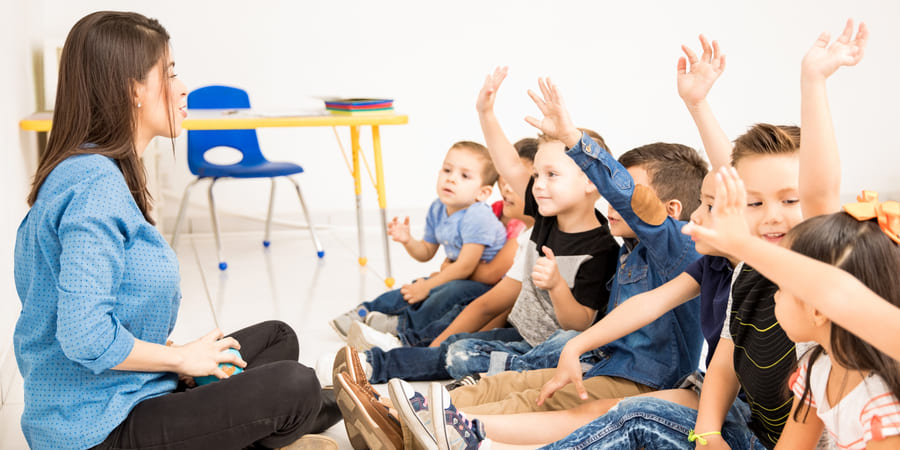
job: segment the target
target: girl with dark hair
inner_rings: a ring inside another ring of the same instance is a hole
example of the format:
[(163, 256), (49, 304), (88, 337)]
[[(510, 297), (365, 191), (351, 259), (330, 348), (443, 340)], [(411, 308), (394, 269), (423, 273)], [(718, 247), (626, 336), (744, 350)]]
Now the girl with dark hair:
[[(825, 427), (839, 449), (896, 448), (900, 445), (900, 372), (897, 360), (856, 334), (890, 336), (877, 313), (883, 312), (896, 319), (900, 305), (900, 292), (894, 287), (900, 267), (900, 205), (895, 202), (878, 203), (875, 193), (865, 192), (856, 204), (844, 205), (845, 212), (814, 217), (793, 228), (786, 237), (791, 250), (758, 242), (748, 233), (743, 214), (748, 199), (743, 183), (734, 170), (723, 169), (720, 173), (711, 229), (693, 225), (688, 231), (696, 240), (736, 255), (779, 286), (775, 299), (775, 314), (782, 329), (795, 343), (812, 341), (817, 344), (802, 358), (789, 384), (796, 398), (776, 448), (814, 448)], [(837, 313), (841, 302), (844, 309), (861, 308), (855, 318), (842, 320), (850, 329), (836, 323), (815, 304), (830, 304), (830, 313)]]
[[(95, 12), (81, 19), (70, 31), (62, 52), (53, 127), (46, 152), (42, 154), (28, 201), (32, 207), (18, 229), (15, 252), (15, 280), (22, 308), (14, 333), (15, 355), (25, 386), (25, 406), (20, 424), (31, 448), (225, 448), (301, 446), (313, 440), (302, 436), (324, 430), (341, 418), (334, 401), (323, 394), (313, 370), (299, 364), (297, 335), (284, 323), (272, 321), (254, 325), (226, 337), (217, 329), (186, 345), (167, 345), (167, 339), (174, 326), (181, 296), (177, 257), (152, 223), (151, 201), (140, 156), (154, 137), (176, 138), (186, 113), (186, 88), (174, 73), (167, 31), (155, 20), (130, 12)], [(192, 378), (211, 374), (224, 380), (197, 388)], [(247, 370), (231, 378), (218, 366), (227, 362)], [(240, 349), (243, 359), (225, 349)]]

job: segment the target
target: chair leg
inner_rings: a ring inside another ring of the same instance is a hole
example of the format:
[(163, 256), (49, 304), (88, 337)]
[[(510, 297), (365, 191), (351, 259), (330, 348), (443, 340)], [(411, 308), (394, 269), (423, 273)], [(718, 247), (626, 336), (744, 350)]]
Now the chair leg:
[(263, 242), (264, 247), (268, 248), (270, 245), (270, 234), (271, 224), (273, 213), (275, 194), (276, 178), (272, 177), (271, 180), (270, 199), (266, 222), (265, 235)]
[(170, 246), (175, 249), (179, 232), (179, 229), (185, 215), (191, 189), (202, 179), (198, 177), (196, 180), (188, 184), (185, 189), (179, 209), (174, 228), (170, 242)]
[(208, 190), (208, 198), (210, 209), (211, 220), (213, 228), (216, 246), (218, 262), (219, 260), (218, 266), (220, 270), (224, 270), (228, 267), (222, 256), (222, 251), (221, 242), (214, 201), (213, 190), (214, 185), (217, 180), (216, 178), (212, 178)]
[(294, 186), (300, 202), (302, 210), (306, 219), (314, 244), (317, 251), (317, 255), (320, 259), (324, 257), (324, 250), (320, 241), (317, 235), (309, 213), (306, 206), (300, 187), (297, 181), (290, 177), (286, 177), (292, 182)]

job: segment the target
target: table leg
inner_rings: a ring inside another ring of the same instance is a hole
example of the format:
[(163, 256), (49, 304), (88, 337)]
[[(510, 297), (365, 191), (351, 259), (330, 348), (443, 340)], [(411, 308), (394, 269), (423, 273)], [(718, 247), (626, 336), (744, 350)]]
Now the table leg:
[(359, 126), (350, 126), (351, 136), (352, 162), (355, 194), (356, 200), (357, 224), (359, 252), (359, 257), (358, 261), (361, 266), (366, 265), (367, 261), (365, 250), (365, 245), (363, 227), (363, 221), (361, 200), (362, 184), (361, 186), (360, 155), (359, 130)]
[(387, 232), (386, 201), (386, 195), (384, 179), (382, 159), (380, 137), (380, 128), (376, 125), (372, 125), (372, 130), (374, 161), (376, 174), (376, 188), (378, 199), (378, 203), (380, 210), (385, 260), (385, 270), (386, 276), (385, 283), (388, 288), (392, 287), (395, 281), (392, 276), (389, 246), (389, 240)]

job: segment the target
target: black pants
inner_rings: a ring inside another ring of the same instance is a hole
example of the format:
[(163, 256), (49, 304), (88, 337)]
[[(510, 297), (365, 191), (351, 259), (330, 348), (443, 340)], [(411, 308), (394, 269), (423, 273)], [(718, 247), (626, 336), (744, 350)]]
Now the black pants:
[(323, 403), (320, 385), (314, 371), (298, 363), (299, 344), (295, 332), (287, 325), (276, 320), (254, 325), (231, 334), (241, 345), (240, 353), (248, 365), (242, 374), (195, 388), (185, 388), (182, 384), (176, 392), (143, 401), (136, 406), (124, 420), (97, 449), (209, 449), (243, 448), (251, 446), (271, 448), (288, 445), (305, 434), (319, 432), (331, 425), (318, 420)]

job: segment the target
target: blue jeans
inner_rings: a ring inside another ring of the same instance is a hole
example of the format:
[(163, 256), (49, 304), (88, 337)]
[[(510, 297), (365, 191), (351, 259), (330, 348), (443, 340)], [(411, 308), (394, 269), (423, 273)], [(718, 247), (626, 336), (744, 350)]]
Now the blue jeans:
[[(470, 374), (486, 372), (491, 375), (505, 371), (523, 371), (556, 367), (561, 352), (566, 343), (581, 332), (575, 331), (558, 330), (542, 343), (533, 347), (521, 337), (514, 341), (485, 340), (477, 336), (456, 340), (450, 344), (447, 350), (447, 371), (453, 378), (458, 379)], [(592, 365), (597, 361), (593, 360), (585, 361)], [(589, 359), (592, 354), (587, 353)]]
[(368, 363), (372, 366), (373, 372), (369, 379), (370, 383), (384, 383), (393, 378), (399, 378), (410, 381), (443, 380), (451, 378), (447, 370), (447, 357), (448, 347), (454, 342), (461, 339), (474, 338), (490, 340), (515, 341), (523, 339), (514, 328), (501, 328), (488, 331), (473, 333), (462, 333), (450, 336), (438, 347), (407, 347), (397, 348), (386, 352), (379, 348), (373, 348), (365, 352)]
[[(575, 431), (565, 438), (542, 448), (547, 449), (575, 449), (600, 448), (629, 449), (682, 449), (691, 450), (695, 448), (695, 443), (687, 441), (689, 430), (693, 428), (696, 421), (697, 411), (671, 402), (651, 397), (630, 397), (621, 401), (607, 413)], [(736, 399), (729, 411), (721, 431), (723, 437), (733, 450), (765, 450), (765, 446), (761, 443), (747, 426), (750, 416), (749, 406), (740, 399)]]
[(404, 345), (410, 347), (427, 347), (437, 337), (451, 324), (467, 305), (456, 305), (440, 318), (432, 322), (423, 328), (419, 329), (408, 328), (403, 332), (398, 333), (398, 336)]
[(392, 315), (398, 315), (399, 322), (397, 328), (397, 333), (402, 335), (411, 330), (421, 329), (439, 319), (459, 305), (466, 305), (489, 290), (493, 286), (469, 280), (454, 280), (436, 287), (430, 291), (429, 296), (421, 302), (411, 305), (404, 300), (399, 288), (382, 294), (372, 301), (361, 304), (369, 311), (375, 311)]

